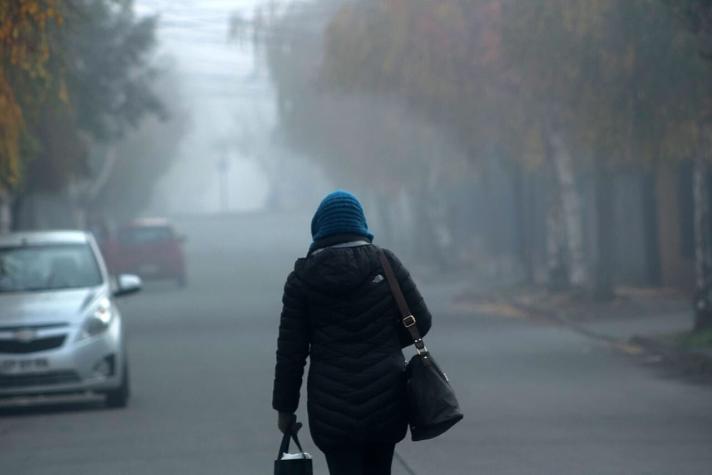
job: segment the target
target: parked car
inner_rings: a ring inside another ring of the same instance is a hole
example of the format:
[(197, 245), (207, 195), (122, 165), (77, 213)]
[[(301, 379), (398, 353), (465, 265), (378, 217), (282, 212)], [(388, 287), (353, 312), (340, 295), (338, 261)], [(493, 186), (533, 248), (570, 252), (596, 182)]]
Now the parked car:
[(121, 272), (128, 272), (137, 274), (146, 279), (168, 279), (175, 280), (181, 287), (186, 284), (186, 269), (183, 248), (184, 237), (178, 235), (168, 220), (159, 218), (137, 220), (119, 229), (116, 242), (113, 247), (112, 266)]
[(48, 232), (14, 233), (0, 235), (0, 397), (91, 392), (105, 395), (106, 404), (111, 407), (125, 407), (130, 395), (129, 370), (122, 319), (113, 299), (141, 290), (141, 279), (133, 275), (119, 275), (114, 281), (110, 279), (95, 240), (90, 234), (79, 231), (54, 231)]

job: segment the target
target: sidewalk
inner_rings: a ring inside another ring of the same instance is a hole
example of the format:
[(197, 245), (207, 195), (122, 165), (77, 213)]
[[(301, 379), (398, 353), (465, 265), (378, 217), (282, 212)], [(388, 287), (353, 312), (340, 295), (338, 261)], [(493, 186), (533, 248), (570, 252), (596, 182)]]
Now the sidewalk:
[(651, 357), (672, 363), (688, 372), (712, 376), (712, 347), (695, 348), (682, 343), (693, 327), (694, 316), (688, 297), (674, 291), (657, 289), (620, 289), (613, 301), (599, 302), (570, 293), (552, 294), (542, 289), (532, 288), (514, 288), (488, 294), (473, 292), (458, 295), (454, 302), (456, 307), (480, 313), (512, 318), (523, 318), (565, 325), (576, 331), (589, 337), (605, 341), (626, 353)]

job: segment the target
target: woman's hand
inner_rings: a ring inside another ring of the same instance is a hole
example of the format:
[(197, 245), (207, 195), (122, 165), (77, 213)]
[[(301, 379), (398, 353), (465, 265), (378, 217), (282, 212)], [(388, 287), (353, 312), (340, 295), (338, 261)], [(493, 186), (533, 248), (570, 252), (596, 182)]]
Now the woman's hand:
[(278, 426), (279, 430), (283, 433), (294, 430), (294, 426), (296, 423), (296, 416), (294, 413), (282, 412), (278, 412)]

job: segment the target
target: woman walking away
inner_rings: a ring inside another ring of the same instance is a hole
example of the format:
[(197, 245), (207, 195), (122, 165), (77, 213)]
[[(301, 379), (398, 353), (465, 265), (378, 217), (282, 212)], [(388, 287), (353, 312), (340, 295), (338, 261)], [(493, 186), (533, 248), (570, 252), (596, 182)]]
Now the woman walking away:
[[(400, 323), (398, 311), (379, 261), (380, 249), (372, 244), (373, 236), (369, 230), (362, 206), (353, 194), (343, 191), (336, 191), (326, 196), (316, 211), (311, 224), (313, 242), (306, 257), (298, 259), (285, 284), (278, 342), (273, 398), (273, 408), (279, 412), (278, 426), (284, 433), (294, 424), (306, 358), (311, 357), (307, 388), (307, 403), (310, 429), (314, 442), (325, 454), (331, 475), (390, 475), (395, 444), (404, 438), (407, 426), (405, 383), (405, 361), (401, 350), (413, 342)], [(431, 316), (408, 272), (392, 252), (385, 250), (423, 336), (431, 327)]]

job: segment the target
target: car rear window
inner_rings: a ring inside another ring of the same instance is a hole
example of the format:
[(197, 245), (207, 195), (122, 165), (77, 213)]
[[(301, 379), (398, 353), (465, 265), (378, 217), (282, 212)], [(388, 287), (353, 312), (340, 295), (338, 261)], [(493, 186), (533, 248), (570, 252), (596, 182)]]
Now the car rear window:
[(174, 237), (172, 229), (168, 226), (151, 226), (149, 227), (133, 227), (122, 230), (119, 234), (119, 240), (125, 244), (138, 244), (156, 242), (161, 241), (172, 240)]

